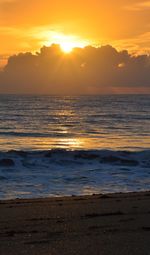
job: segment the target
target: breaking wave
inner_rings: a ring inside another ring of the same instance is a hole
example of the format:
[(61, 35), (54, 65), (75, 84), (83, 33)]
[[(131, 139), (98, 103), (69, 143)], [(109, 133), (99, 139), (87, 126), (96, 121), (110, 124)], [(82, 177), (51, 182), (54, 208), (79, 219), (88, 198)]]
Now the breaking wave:
[(74, 150), (52, 149), (54, 150), (38, 151), (16, 151), (0, 152), (0, 186), (1, 184), (0, 195), (1, 199), (28, 197), (44, 197), (51, 196), (74, 195), (81, 195), (97, 193), (105, 193), (137, 191), (150, 190), (150, 150), (138, 151), (134, 152), (130, 151), (95, 150)]

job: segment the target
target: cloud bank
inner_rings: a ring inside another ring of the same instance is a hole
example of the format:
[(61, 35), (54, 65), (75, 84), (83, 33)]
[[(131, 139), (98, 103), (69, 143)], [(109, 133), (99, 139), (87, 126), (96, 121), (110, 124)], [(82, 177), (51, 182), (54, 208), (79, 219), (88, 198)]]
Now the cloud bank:
[(83, 48), (75, 48), (71, 54), (64, 54), (58, 45), (53, 44), (49, 47), (43, 46), (35, 55), (29, 52), (16, 55), (10, 57), (6, 66), (0, 72), (0, 93), (30, 93), (53, 94), (90, 94), (113, 93), (150, 93), (150, 56), (146, 55), (132, 56), (126, 50), (118, 52), (113, 46), (108, 45), (97, 48), (90, 46)]

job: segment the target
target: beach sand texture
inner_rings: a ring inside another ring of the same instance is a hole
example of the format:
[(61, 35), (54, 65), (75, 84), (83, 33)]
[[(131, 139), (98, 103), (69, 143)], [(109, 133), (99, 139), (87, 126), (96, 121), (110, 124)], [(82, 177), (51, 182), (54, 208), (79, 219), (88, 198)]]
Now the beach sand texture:
[(19, 199), (8, 201), (0, 201), (0, 255), (20, 255), (24, 254), (33, 255), (85, 255), (107, 255), (111, 254), (118, 255), (150, 255), (150, 192), (143, 192), (139, 193), (98, 195), (79, 197), (52, 198), (23, 200)]

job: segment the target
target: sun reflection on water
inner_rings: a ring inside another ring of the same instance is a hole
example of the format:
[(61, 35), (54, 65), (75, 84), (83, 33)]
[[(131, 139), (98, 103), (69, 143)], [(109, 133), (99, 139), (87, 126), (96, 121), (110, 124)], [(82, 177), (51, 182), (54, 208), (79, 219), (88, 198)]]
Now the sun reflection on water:
[(84, 139), (76, 138), (63, 138), (59, 140), (60, 148), (62, 145), (62, 148), (71, 148), (69, 149), (79, 148), (83, 147), (84, 143)]

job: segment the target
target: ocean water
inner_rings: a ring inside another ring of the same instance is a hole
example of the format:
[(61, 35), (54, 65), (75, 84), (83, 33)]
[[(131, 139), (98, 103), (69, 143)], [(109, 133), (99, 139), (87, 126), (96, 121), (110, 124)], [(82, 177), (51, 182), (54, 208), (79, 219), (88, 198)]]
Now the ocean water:
[(100, 193), (137, 191), (150, 189), (150, 95), (118, 95), (96, 96), (42, 96), (0, 95), (0, 199), (27, 197), (38, 197), (68, 195), (75, 195)]

